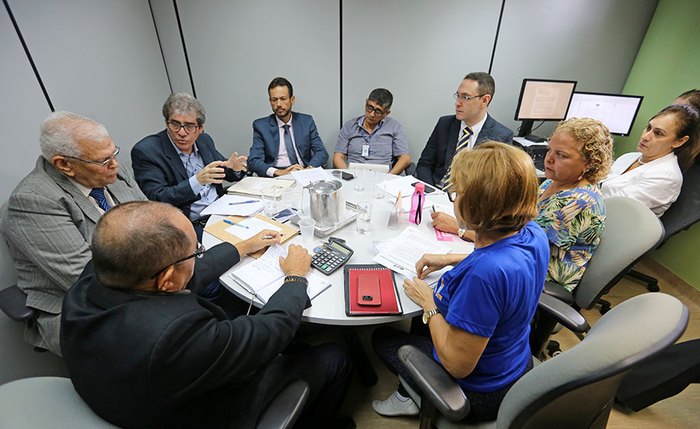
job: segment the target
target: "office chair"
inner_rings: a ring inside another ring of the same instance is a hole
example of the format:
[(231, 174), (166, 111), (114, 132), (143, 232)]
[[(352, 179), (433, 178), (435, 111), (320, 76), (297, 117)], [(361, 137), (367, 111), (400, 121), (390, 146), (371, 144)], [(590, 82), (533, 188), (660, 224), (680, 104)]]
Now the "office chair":
[[(49, 427), (62, 428), (90, 428), (97, 429), (118, 428), (96, 415), (76, 392), (70, 379), (62, 377), (36, 377), (12, 381), (0, 386), (0, 427), (10, 429), (29, 429)], [(284, 429), (292, 427), (302, 410), (309, 396), (309, 387), (305, 381), (297, 380), (283, 389), (264, 411), (256, 425), (256, 429)]]
[[(496, 421), (470, 425), (459, 421), (469, 414), (470, 405), (457, 383), (438, 363), (412, 346), (403, 346), (399, 351), (399, 356), (422, 391), (422, 396), (408, 388), (411, 396), (421, 407), (420, 428), (538, 428), (604, 428), (607, 423), (617, 389), (621, 380), (631, 367), (671, 346), (683, 334), (688, 322), (688, 310), (677, 298), (659, 293), (648, 293), (630, 299), (617, 306), (599, 320), (582, 342), (569, 350), (536, 366), (513, 385), (501, 404)], [(566, 312), (565, 304), (544, 295), (546, 308), (551, 304), (555, 313), (559, 307)]]
[[(678, 233), (689, 228), (694, 224), (700, 220), (700, 166), (696, 161), (684, 174), (683, 184), (678, 198), (660, 218), (665, 230), (664, 236), (659, 244), (654, 248), (660, 248), (669, 238)], [(658, 283), (657, 279), (632, 269), (627, 274), (628, 276), (645, 283), (648, 290), (652, 292), (659, 291)]]

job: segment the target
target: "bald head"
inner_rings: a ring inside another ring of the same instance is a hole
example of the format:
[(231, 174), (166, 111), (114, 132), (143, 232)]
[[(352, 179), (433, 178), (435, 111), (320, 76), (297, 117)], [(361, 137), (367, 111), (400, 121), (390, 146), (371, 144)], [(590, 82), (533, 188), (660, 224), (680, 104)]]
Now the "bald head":
[(168, 204), (150, 201), (135, 201), (116, 206), (102, 216), (96, 227), (92, 241), (93, 264), (98, 281), (105, 286), (129, 289), (140, 289), (161, 269), (186, 256), (196, 245), (196, 236), (191, 224), (180, 210)]

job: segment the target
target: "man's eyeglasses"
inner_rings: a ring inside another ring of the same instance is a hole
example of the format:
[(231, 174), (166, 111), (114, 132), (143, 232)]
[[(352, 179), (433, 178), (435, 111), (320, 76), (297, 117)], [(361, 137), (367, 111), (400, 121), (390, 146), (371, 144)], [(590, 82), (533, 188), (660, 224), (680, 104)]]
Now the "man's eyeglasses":
[(198, 124), (187, 123), (183, 124), (177, 121), (171, 120), (166, 121), (168, 129), (174, 133), (178, 133), (182, 127), (188, 134), (193, 132), (199, 128)]
[(206, 251), (206, 249), (201, 243), (197, 243), (197, 247), (193, 254), (177, 260), (173, 263), (169, 264), (161, 269), (152, 276), (151, 279), (155, 278), (164, 271), (171, 266), (185, 261), (197, 257), (195, 258), (201, 259)]
[(274, 103), (272, 104), (279, 102), (285, 103), (290, 100), (290, 97), (282, 96), (284, 97), (273, 97), (269, 98), (270, 103)]
[(483, 96), (487, 94), (479, 95), (472, 95), (455, 93), (453, 95), (456, 101), (466, 102), (472, 99), (483, 97)]
[(101, 167), (105, 167), (112, 162), (111, 161), (115, 160), (120, 151), (120, 147), (116, 147), (115, 152), (111, 155), (103, 160), (98, 161), (82, 159), (82, 158), (75, 157), (63, 155), (64, 158), (72, 159), (86, 163), (97, 165)]
[(379, 108), (375, 108), (368, 104), (367, 103), (365, 109), (368, 114), (371, 113), (373, 113), (377, 115), (378, 116), (384, 115), (385, 112), (381, 109)]

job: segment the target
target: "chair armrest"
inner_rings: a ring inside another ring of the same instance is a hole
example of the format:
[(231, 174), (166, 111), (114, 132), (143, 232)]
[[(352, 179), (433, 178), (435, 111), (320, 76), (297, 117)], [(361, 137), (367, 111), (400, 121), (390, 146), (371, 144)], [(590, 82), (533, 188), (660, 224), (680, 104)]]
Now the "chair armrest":
[(559, 284), (554, 282), (545, 282), (543, 293), (556, 298), (570, 305), (574, 304), (574, 299), (572, 293), (567, 290)]
[(556, 298), (545, 293), (542, 293), (539, 299), (538, 308), (568, 329), (576, 333), (582, 333), (587, 332), (590, 328), (586, 320), (581, 314), (568, 304)]
[(410, 162), (409, 164), (404, 171), (406, 176), (413, 176), (415, 172), (416, 166), (417, 165), (413, 162)]
[(464, 393), (454, 379), (431, 357), (426, 355), (413, 346), (407, 345), (401, 347), (398, 352), (399, 357), (408, 370), (412, 379), (418, 386), (422, 393), (421, 402), (427, 400), (433, 404), (438, 412), (451, 421), (455, 422), (461, 420), (469, 414), (470, 405)]
[(24, 322), (33, 318), (34, 314), (34, 309), (26, 307), (27, 295), (16, 285), (12, 285), (0, 291), (0, 308), (10, 319), (20, 322)]
[(310, 391), (308, 384), (302, 380), (296, 380), (283, 389), (269, 404), (263, 412), (256, 425), (256, 429), (278, 429), (291, 428), (296, 421), (309, 397)]

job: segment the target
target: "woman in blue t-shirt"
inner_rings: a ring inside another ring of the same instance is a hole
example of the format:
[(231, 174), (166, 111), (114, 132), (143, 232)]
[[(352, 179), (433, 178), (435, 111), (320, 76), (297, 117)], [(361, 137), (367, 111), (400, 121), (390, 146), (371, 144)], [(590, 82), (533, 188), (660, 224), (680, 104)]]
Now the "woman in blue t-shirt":
[[(532, 221), (537, 213), (538, 182), (532, 162), (525, 152), (502, 143), (488, 142), (471, 151), (461, 151), (454, 157), (448, 193), (460, 225), (475, 231), (475, 251), (469, 255), (424, 255), (416, 264), (417, 278), (405, 280), (403, 286), (408, 297), (424, 309), (423, 321), (429, 329), (428, 336), (409, 334), (390, 327), (378, 327), (372, 338), (375, 352), (391, 371), (410, 381), (410, 377), (397, 356), (397, 349), (409, 343), (435, 358), (461, 386), (471, 404), (468, 421), (494, 420), (501, 402), (507, 391), (531, 366), (529, 339), (530, 326), (546, 276), (549, 257), (548, 240), (541, 228)], [(401, 387), (385, 401), (374, 401), (372, 407), (380, 414), (389, 416), (418, 414), (418, 408)], [(443, 275), (433, 291), (423, 279), (427, 274), (453, 264), (453, 269)]]

